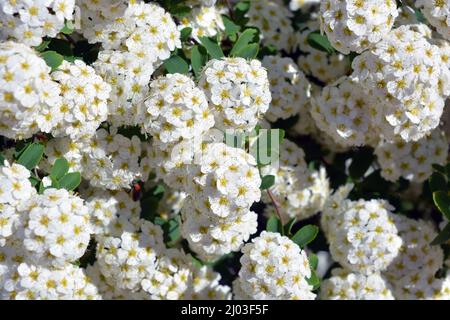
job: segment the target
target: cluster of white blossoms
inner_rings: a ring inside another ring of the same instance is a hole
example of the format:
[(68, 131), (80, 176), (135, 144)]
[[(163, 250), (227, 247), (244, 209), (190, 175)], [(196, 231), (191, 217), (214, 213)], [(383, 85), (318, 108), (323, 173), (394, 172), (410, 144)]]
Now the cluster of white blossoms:
[(279, 50), (283, 50), (287, 52), (293, 51), (295, 44), (295, 40), (294, 31), (290, 19), (294, 15), (283, 5), (276, 1), (266, 0), (260, 0), (256, 1), (251, 1), (249, 10), (246, 14), (249, 20), (249, 25), (257, 27), (260, 30), (261, 34), (262, 43), (267, 46), (273, 45)]
[(9, 267), (7, 272), (0, 279), (0, 299), (15, 300), (97, 300), (101, 298), (96, 286), (90, 281), (89, 277), (85, 274), (84, 270), (71, 264), (67, 264), (64, 268), (58, 269), (42, 266), (38, 266), (26, 263), (16, 263)]
[[(328, 232), (328, 239), (330, 243), (330, 251), (334, 259), (347, 269), (356, 272), (364, 274), (369, 274), (385, 270), (395, 258), (399, 252), (402, 242), (394, 222), (392, 213), (393, 207), (383, 200), (367, 200), (351, 201), (347, 200), (345, 203), (341, 203), (339, 211), (336, 216), (333, 224), (329, 225)], [(332, 205), (331, 210), (336, 210)]]
[(438, 235), (435, 226), (430, 222), (423, 220), (414, 220), (401, 215), (396, 215), (395, 220), (396, 226), (402, 239), (402, 246), (398, 255), (384, 273), (387, 278), (391, 283), (394, 289), (393, 293), (396, 299), (429, 299), (433, 298), (446, 299), (450, 299), (449, 280), (436, 278), (436, 272), (443, 267), (444, 257), (443, 250), (438, 246), (431, 246), (431, 241)]
[(66, 21), (70, 21), (74, 18), (75, 0), (51, 0), (41, 1), (19, 0), (5, 1), (0, 2), (0, 40), (14, 40), (32, 46), (36, 46), (40, 44), (44, 36), (55, 37), (63, 28)]
[(320, 16), (321, 30), (325, 32), (334, 48), (345, 54), (349, 54), (351, 51), (359, 53), (371, 47), (380, 41), (390, 31), (394, 24), (395, 19), (398, 15), (397, 7), (395, 1), (380, 1), (376, 0), (356, 1), (334, 0), (326, 0), (321, 2), (320, 11)]
[(90, 214), (92, 233), (98, 238), (108, 236), (118, 237), (124, 232), (132, 232), (138, 228), (141, 208), (140, 203), (133, 200), (130, 194), (122, 190), (107, 190), (96, 188), (83, 189), (83, 196), (86, 200), (86, 205)]
[(429, 135), (415, 142), (408, 142), (401, 141), (391, 142), (381, 141), (379, 145), (375, 148), (375, 153), (381, 168), (381, 174), (386, 180), (395, 182), (401, 177), (414, 182), (421, 183), (430, 177), (433, 172), (433, 164), (445, 165), (448, 155), (449, 147), (447, 139), (444, 132), (437, 128)]
[(311, 300), (315, 298), (315, 294), (312, 291), (312, 286), (308, 284), (308, 279), (312, 276), (307, 254), (288, 238), (277, 233), (263, 231), (260, 235), (242, 248), (243, 255), (240, 260), (241, 266), (238, 277), (233, 284), (235, 299), (240, 299), (271, 300), (280, 299)]
[[(450, 299), (450, 260), (445, 250), (450, 240), (445, 240), (448, 221), (438, 213), (445, 210), (445, 172), (449, 170), (450, 125), (450, 0), (276, 0), (228, 1), (206, 0), (168, 1), (126, 0), (0, 0), (0, 299), (61, 300), (182, 300), (205, 299), (267, 300), (290, 299), (357, 300)], [(435, 171), (441, 172), (434, 181), (427, 181)], [(430, 194), (438, 185), (444, 192)]]
[(83, 255), (88, 245), (91, 233), (89, 212), (82, 199), (74, 195), (63, 189), (55, 189), (51, 188), (46, 190), (41, 194), (37, 195), (30, 200), (29, 210), (27, 220), (23, 227), (23, 244), (25, 249), (29, 252), (28, 257), (40, 264), (49, 264), (58, 267), (70, 262), (74, 262)]
[(391, 289), (387, 281), (378, 273), (367, 275), (349, 272), (344, 269), (337, 268), (332, 270), (332, 276), (321, 283), (320, 298), (324, 300), (395, 300)]
[(10, 164), (6, 162), (0, 169), (0, 247), (5, 245), (7, 239), (13, 235), (16, 231), (21, 219), (21, 212), (27, 204), (31, 197), (35, 196), (36, 192), (29, 181), (30, 173), (24, 166), (17, 164)]
[(449, 85), (450, 71), (441, 59), (441, 51), (439, 47), (430, 43), (424, 34), (420, 32), (413, 26), (401, 26), (388, 34), (372, 49), (355, 58), (352, 64), (354, 70), (353, 75), (358, 78), (359, 82), (368, 94), (376, 98), (383, 118), (380, 126), (381, 134), (387, 139), (400, 138), (406, 141), (415, 141), (430, 133), (430, 131), (437, 127), (443, 112), (444, 100), (450, 93)]
[[(119, 237), (101, 237), (97, 248), (97, 260), (95, 266), (106, 287), (114, 288), (115, 291), (110, 299), (117, 298), (121, 295), (126, 299), (226, 299), (230, 297), (230, 288), (219, 284), (220, 276), (207, 267), (198, 268), (192, 264), (191, 258), (180, 250), (166, 248), (163, 241), (163, 232), (161, 228), (147, 221), (141, 220), (134, 231), (123, 231)], [(111, 290), (98, 290), (102, 292)]]
[(59, 86), (50, 79), (50, 69), (42, 58), (41, 58), (31, 49), (25, 45), (13, 42), (1, 42), (0, 48), (0, 134), (11, 139), (25, 139), (40, 131), (49, 132), (58, 121), (60, 100), (59, 95)]
[(48, 142), (46, 146), (45, 152), (47, 159), (42, 166), (47, 172), (56, 159), (63, 157), (69, 162), (69, 171), (79, 171), (84, 179), (86, 179), (92, 186), (112, 190), (118, 190), (122, 188), (128, 189), (134, 180), (138, 180), (142, 177), (149, 176), (144, 165), (146, 158), (142, 156), (142, 144), (138, 137), (134, 135), (130, 139), (117, 132), (117, 128), (111, 127), (107, 130), (102, 128), (97, 130), (91, 137), (84, 137), (79, 140), (71, 140), (68, 138), (56, 138)]
[(188, 16), (183, 18), (180, 25), (177, 27), (180, 31), (186, 28), (191, 28), (192, 32), (191, 33), (194, 39), (198, 40), (202, 37), (212, 37), (217, 35), (220, 31), (225, 29), (221, 14), (227, 11), (222, 9), (214, 6), (196, 6), (192, 8), (192, 12)]
[(324, 280), (320, 288), (320, 298), (324, 300), (394, 300), (391, 287), (385, 278), (378, 273), (374, 273), (367, 275), (349, 272), (347, 270), (338, 268), (331, 271), (332, 275), (329, 279)]
[(151, 82), (149, 96), (142, 107), (140, 118), (144, 130), (154, 138), (154, 145), (163, 150), (177, 143), (184, 139), (192, 140), (201, 138), (208, 130), (214, 126), (214, 116), (209, 110), (207, 99), (203, 91), (196, 87), (194, 82), (185, 75), (177, 74), (168, 74), (167, 76), (159, 78)]
[(261, 194), (260, 188), (261, 180), (254, 158), (241, 149), (229, 147), (223, 143), (210, 143), (205, 146), (200, 160), (189, 169), (187, 193), (191, 196), (182, 209), (182, 217), (183, 223), (181, 229), (183, 235), (189, 243), (192, 250), (205, 260), (212, 260), (230, 252), (239, 250), (242, 246), (257, 229), (257, 215), (249, 209), (252, 204), (260, 200)]
[(420, 8), (427, 20), (445, 39), (450, 40), (450, 2), (447, 0), (430, 1), (424, 0), (416, 0), (415, 5)]
[(308, 81), (295, 63), (291, 58), (286, 58), (279, 56), (265, 56), (262, 61), (262, 65), (267, 69), (267, 71), (272, 99), (270, 107), (264, 116), (270, 121), (275, 121), (279, 119), (286, 119), (299, 113), (301, 109), (305, 109), (310, 97), (310, 86)]
[(268, 109), (271, 102), (271, 95), (268, 78), (266, 70), (258, 60), (252, 60), (248, 61), (242, 58), (224, 58), (219, 60), (215, 59), (210, 60), (203, 69), (199, 82), (199, 86), (204, 90), (212, 108), (215, 119), (216, 128), (223, 130), (230, 129), (252, 130)]
[(100, 51), (98, 60), (94, 64), (95, 70), (111, 85), (112, 89), (108, 105), (109, 113), (109, 119), (115, 126), (126, 125), (137, 125), (136, 115), (138, 107), (148, 94), (148, 84), (153, 73), (170, 55), (172, 50), (181, 47), (180, 34), (170, 14), (156, 4), (139, 1), (130, 1), (129, 5), (121, 1), (104, 1), (80, 0), (83, 35), (92, 43), (101, 42), (104, 49)]
[[(287, 221), (293, 218), (300, 220), (305, 219), (321, 211), (330, 193), (329, 183), (324, 167), (317, 171), (308, 169), (307, 165), (304, 159), (304, 151), (294, 143), (286, 139), (280, 147), (280, 158), (278, 163), (272, 164), (261, 168), (262, 175), (271, 175), (275, 176), (275, 183), (270, 190), (272, 195), (281, 211), (281, 215)], [(274, 214), (274, 208), (270, 197), (264, 193), (263, 200), (267, 205), (266, 212), (268, 216)]]
[(379, 110), (377, 100), (364, 92), (357, 79), (348, 77), (344, 77), (323, 88), (321, 95), (312, 98), (312, 105), (311, 114), (318, 128), (331, 136), (338, 144), (346, 146), (353, 146), (372, 145), (377, 143), (377, 138), (378, 124), (382, 115)]
[[(108, 111), (107, 102), (111, 88), (99, 75), (97, 75), (92, 67), (88, 66), (81, 60), (75, 60), (74, 63), (63, 61), (59, 68), (51, 74), (52, 79), (59, 84), (61, 98), (59, 109), (55, 116), (59, 117), (58, 121), (51, 133), (56, 137), (66, 136), (75, 140), (88, 137), (93, 135), (101, 123), (107, 119)], [(51, 119), (48, 124), (51, 125)]]

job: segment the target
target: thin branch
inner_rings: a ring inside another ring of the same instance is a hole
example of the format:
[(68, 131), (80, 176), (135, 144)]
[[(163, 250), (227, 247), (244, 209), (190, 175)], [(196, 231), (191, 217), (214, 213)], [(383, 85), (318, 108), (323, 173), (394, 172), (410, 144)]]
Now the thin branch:
[(268, 188), (267, 191), (267, 192), (270, 198), (275, 209), (275, 211), (282, 225), (283, 226), (284, 226), (284, 222), (282, 218), (282, 217), (278, 204), (275, 199), (272, 193)]

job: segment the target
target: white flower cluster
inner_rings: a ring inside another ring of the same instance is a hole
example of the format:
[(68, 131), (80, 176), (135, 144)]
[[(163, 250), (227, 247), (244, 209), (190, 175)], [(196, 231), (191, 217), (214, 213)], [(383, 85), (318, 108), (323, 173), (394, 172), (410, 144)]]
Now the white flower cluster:
[(398, 14), (397, 7), (395, 1), (383, 1), (373, 0), (357, 1), (335, 0), (326, 0), (321, 2), (320, 11), (320, 16), (321, 28), (327, 35), (334, 48), (343, 53), (348, 54), (352, 51), (359, 53), (371, 47), (380, 41), (391, 29)]
[(177, 27), (180, 31), (185, 28), (192, 28), (192, 32), (191, 34), (194, 39), (198, 40), (202, 37), (212, 37), (217, 35), (221, 31), (225, 29), (221, 14), (225, 11), (213, 6), (198, 6), (192, 8), (192, 12), (188, 16), (183, 18), (180, 25)]
[(0, 3), (0, 40), (4, 41), (10, 39), (32, 46), (36, 46), (40, 44), (44, 36), (55, 37), (63, 28), (66, 21), (70, 21), (74, 18), (75, 0), (49, 0), (41, 1), (19, 0), (5, 0)]
[[(365, 274), (369, 274), (385, 270), (395, 258), (399, 252), (403, 240), (398, 236), (398, 231), (394, 223), (392, 211), (393, 207), (383, 200), (373, 200), (367, 201), (363, 200), (355, 201), (345, 200), (336, 206), (334, 201), (329, 209), (332, 213), (325, 213), (325, 215), (336, 215), (333, 222), (328, 221), (327, 233), (330, 244), (330, 251), (334, 259), (347, 269), (354, 272)], [(324, 211), (329, 210), (326, 207)]]
[(83, 195), (86, 200), (86, 205), (90, 214), (92, 232), (97, 238), (107, 236), (118, 237), (125, 232), (132, 232), (138, 228), (139, 224), (139, 217), (141, 209), (140, 203), (137, 201), (133, 201), (129, 193), (122, 190), (106, 190), (94, 188), (83, 189), (85, 195)]
[(357, 79), (348, 77), (343, 77), (324, 88), (320, 96), (312, 98), (312, 105), (311, 114), (319, 129), (330, 135), (336, 143), (346, 146), (354, 146), (371, 145), (376, 144), (377, 134), (378, 128), (377, 124), (382, 116), (378, 107), (377, 100), (364, 92)]
[(265, 115), (269, 121), (275, 121), (279, 119), (287, 119), (299, 113), (301, 109), (304, 109), (309, 101), (310, 95), (310, 86), (302, 71), (300, 71), (294, 61), (290, 58), (278, 56), (265, 56), (262, 61), (262, 65), (267, 69), (267, 71), (272, 99), (270, 106)]
[(25, 45), (13, 42), (2, 42), (0, 48), (0, 134), (12, 139), (25, 139), (40, 131), (49, 132), (58, 120), (59, 107), (60, 103), (58, 85), (52, 81), (49, 75), (50, 69), (42, 58), (38, 57), (36, 52)]
[(406, 141), (415, 141), (427, 135), (430, 131), (438, 126), (443, 112), (445, 98), (450, 94), (449, 85), (450, 71), (446, 65), (441, 62), (441, 51), (439, 47), (430, 43), (424, 34), (420, 32), (413, 26), (401, 26), (388, 34), (372, 49), (355, 58), (352, 64), (354, 71), (353, 75), (358, 78), (359, 82), (368, 94), (376, 98), (381, 109), (379, 113), (384, 117), (380, 127), (381, 133), (387, 139), (400, 138)]
[[(101, 77), (97, 75), (92, 67), (88, 66), (81, 60), (75, 60), (73, 64), (65, 61), (59, 66), (58, 70), (52, 73), (52, 79), (59, 84), (61, 100), (57, 115), (60, 118), (52, 132), (55, 137), (67, 136), (74, 140), (88, 137), (93, 135), (101, 123), (106, 120), (108, 115), (107, 102), (111, 88)], [(49, 122), (48, 126), (52, 125)]]
[[(64, 265), (64, 268), (58, 269), (50, 267), (38, 266), (26, 263), (15, 263), (8, 268), (8, 270), (3, 277), (0, 274), (0, 299), (17, 300), (97, 300), (101, 298), (96, 287), (90, 280), (82, 269), (71, 264)], [(0, 258), (0, 267), (2, 262)]]
[(423, 13), (427, 20), (445, 39), (450, 40), (450, 1), (446, 0), (429, 1), (425, 0), (416, 0), (415, 6), (422, 8), (421, 12)]
[(209, 111), (207, 99), (203, 91), (196, 87), (193, 81), (186, 76), (179, 74), (168, 74), (167, 76), (159, 78), (151, 82), (150, 88), (149, 98), (145, 101), (141, 111), (140, 120), (143, 126), (143, 130), (153, 136), (154, 140), (154, 146), (164, 150), (170, 147), (184, 139), (192, 140), (201, 138), (208, 130), (214, 126), (214, 117)]
[(414, 220), (398, 214), (395, 218), (396, 226), (403, 241), (402, 246), (398, 255), (384, 273), (393, 286), (396, 299), (424, 299), (450, 297), (450, 292), (445, 292), (449, 287), (449, 280), (443, 280), (435, 277), (436, 272), (443, 266), (444, 255), (442, 249), (438, 246), (433, 246), (429, 244), (437, 235), (436, 229), (431, 223), (424, 220)]
[(222, 130), (231, 129), (250, 130), (254, 128), (259, 120), (268, 109), (271, 101), (271, 96), (267, 72), (262, 66), (261, 62), (257, 60), (246, 61), (244, 58), (224, 58), (220, 60), (213, 59), (208, 62), (202, 71), (199, 83), (199, 87), (203, 88), (210, 103), (215, 117), (216, 127)]
[[(287, 221), (292, 218), (296, 218), (300, 220), (305, 219), (321, 211), (329, 195), (330, 191), (329, 182), (326, 176), (326, 172), (324, 167), (317, 171), (309, 170), (304, 159), (304, 151), (294, 143), (285, 139), (280, 147), (280, 158), (278, 163), (262, 167), (261, 172), (262, 176), (269, 175), (275, 175), (275, 183), (270, 190), (277, 204), (281, 210), (281, 214)], [(264, 193), (263, 200), (267, 205), (266, 212), (270, 217), (274, 210), (270, 197)]]
[(295, 44), (294, 28), (292, 27), (290, 19), (293, 15), (284, 5), (277, 2), (278, 1), (264, 0), (258, 0), (256, 1), (251, 1), (249, 11), (245, 14), (249, 19), (249, 25), (257, 27), (261, 32), (260, 36), (264, 45), (268, 46), (273, 45), (279, 50), (283, 50), (287, 52), (292, 52)]
[(139, 226), (132, 232), (124, 231), (120, 237), (101, 237), (97, 250), (97, 261), (95, 266), (100, 274), (97, 278), (102, 278), (105, 286), (110, 289), (99, 290), (108, 292), (115, 291), (109, 299), (123, 298), (128, 299), (224, 299), (230, 298), (230, 288), (219, 284), (220, 276), (205, 266), (199, 269), (191, 264), (191, 258), (178, 249), (166, 249), (163, 240), (163, 232), (161, 228), (147, 221), (140, 221)]
[(13, 235), (16, 231), (21, 219), (21, 212), (32, 197), (36, 194), (36, 190), (32, 186), (29, 180), (30, 172), (24, 166), (17, 164), (10, 165), (6, 160), (3, 166), (1, 163), (0, 172), (0, 247), (5, 245), (7, 239)]
[(95, 69), (112, 87), (109, 105), (110, 120), (115, 126), (126, 125), (137, 125), (136, 115), (137, 108), (148, 93), (148, 84), (153, 73), (169, 56), (174, 49), (181, 47), (180, 34), (171, 16), (156, 4), (139, 1), (133, 1), (125, 5), (123, 1), (111, 2), (107, 0), (96, 1), (88, 0), (79, 0), (81, 8), (82, 28), (83, 35), (92, 43), (101, 42), (104, 50), (100, 51), (98, 60), (94, 64)]
[(257, 222), (257, 215), (249, 209), (253, 203), (260, 200), (261, 194), (260, 188), (261, 181), (255, 159), (244, 151), (240, 149), (230, 147), (222, 143), (212, 143), (205, 146), (199, 163), (191, 167), (188, 178), (189, 182), (187, 192), (191, 198), (187, 200), (182, 210), (183, 223), (181, 229), (182, 235), (189, 243), (192, 250), (205, 260), (212, 260), (230, 252), (239, 250), (245, 241), (249, 239), (250, 235), (256, 232)]
[(349, 272), (343, 269), (332, 269), (332, 276), (322, 282), (320, 292), (320, 299), (325, 300), (395, 300), (391, 289), (387, 281), (378, 273), (367, 275)]
[(407, 143), (403, 141), (399, 141), (390, 143), (383, 141), (375, 148), (375, 153), (381, 168), (381, 173), (384, 178), (389, 181), (395, 182), (401, 177), (411, 181), (421, 183), (430, 177), (433, 172), (433, 164), (445, 165), (447, 159), (449, 148), (448, 142), (444, 132), (437, 128), (429, 135), (415, 142), (411, 142)]
[(311, 270), (306, 252), (302, 250), (293, 242), (289, 239), (277, 233), (263, 231), (260, 235), (242, 248), (243, 255), (240, 260), (242, 265), (238, 277), (233, 284), (235, 299), (273, 300), (278, 299), (282, 300), (286, 299), (295, 300), (311, 300), (315, 298), (315, 294), (312, 291), (312, 286), (308, 284), (307, 279), (311, 277)]
[(85, 179), (89, 181), (92, 186), (104, 188), (111, 190), (117, 190), (123, 188), (129, 188), (132, 182), (146, 175), (145, 169), (140, 163), (142, 152), (141, 142), (137, 136), (134, 136), (130, 139), (117, 132), (117, 128), (110, 127), (108, 130), (102, 128), (96, 131), (92, 137), (86, 138), (79, 140), (71, 140), (68, 138), (58, 138), (48, 141), (45, 152), (48, 158), (48, 163), (43, 167), (48, 169), (57, 158), (63, 157), (68, 160), (71, 171), (79, 171)]

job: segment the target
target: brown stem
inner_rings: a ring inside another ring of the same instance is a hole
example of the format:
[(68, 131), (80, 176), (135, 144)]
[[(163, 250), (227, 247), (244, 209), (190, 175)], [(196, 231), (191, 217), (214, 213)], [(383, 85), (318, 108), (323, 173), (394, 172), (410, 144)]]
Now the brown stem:
[(272, 193), (268, 188), (267, 191), (267, 192), (270, 198), (275, 209), (275, 211), (282, 225), (283, 226), (284, 226), (284, 222), (282, 218), (282, 217), (278, 204), (275, 199)]

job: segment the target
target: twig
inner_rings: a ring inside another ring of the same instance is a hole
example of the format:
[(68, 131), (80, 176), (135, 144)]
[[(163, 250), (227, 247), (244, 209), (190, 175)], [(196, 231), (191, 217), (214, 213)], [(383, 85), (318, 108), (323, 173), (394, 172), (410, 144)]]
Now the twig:
[(228, 7), (229, 13), (231, 20), (235, 21), (234, 20), (234, 15), (233, 8), (229, 0), (225, 0), (227, 7)]
[(275, 211), (282, 225), (283, 226), (284, 226), (284, 222), (282, 218), (282, 217), (278, 204), (275, 199), (273, 195), (269, 189), (267, 189), (267, 192), (270, 198), (275, 209)]

